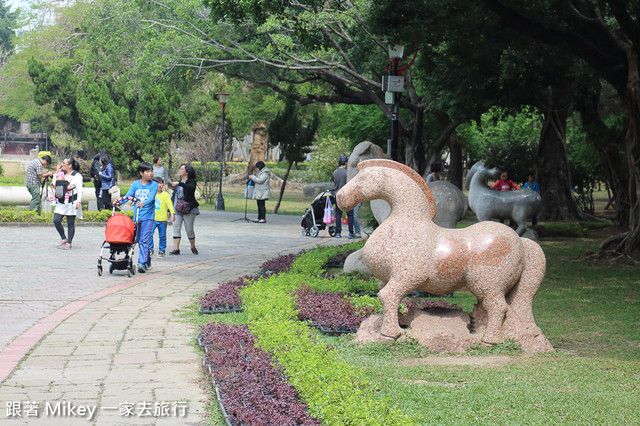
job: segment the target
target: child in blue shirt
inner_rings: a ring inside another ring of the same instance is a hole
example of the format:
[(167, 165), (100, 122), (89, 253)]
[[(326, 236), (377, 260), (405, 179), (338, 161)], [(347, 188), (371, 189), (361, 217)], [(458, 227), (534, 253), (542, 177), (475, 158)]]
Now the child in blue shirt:
[[(527, 188), (537, 192), (538, 194), (540, 193), (540, 189), (538, 183), (534, 181), (534, 174), (533, 172), (529, 172), (528, 177), (527, 175), (528, 180), (524, 185), (525, 190)], [(532, 224), (533, 226), (537, 225), (537, 214), (533, 214), (532, 217)]]
[(139, 248), (138, 265), (138, 273), (144, 273), (149, 269), (151, 265), (149, 249), (149, 241), (154, 223), (155, 213), (155, 199), (158, 188), (158, 184), (152, 180), (153, 176), (153, 166), (146, 162), (141, 162), (137, 169), (141, 177), (140, 180), (133, 182), (125, 197), (133, 196), (139, 200), (134, 207), (134, 218), (137, 218), (138, 224), (138, 244)]

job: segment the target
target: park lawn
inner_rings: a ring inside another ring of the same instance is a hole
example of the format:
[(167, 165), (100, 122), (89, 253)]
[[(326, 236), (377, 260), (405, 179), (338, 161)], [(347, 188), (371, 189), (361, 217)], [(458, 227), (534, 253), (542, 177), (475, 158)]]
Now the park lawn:
[[(576, 255), (597, 248), (598, 240), (577, 239), (560, 242), (541, 242), (548, 261), (546, 277), (534, 301), (534, 313), (537, 323), (557, 350), (555, 354), (526, 355), (512, 350), (508, 345), (476, 350), (463, 356), (472, 358), (470, 362), (461, 359), (460, 365), (438, 365), (438, 360), (448, 355), (434, 355), (410, 342), (391, 344), (358, 345), (352, 342), (353, 337), (327, 337), (318, 335), (347, 361), (364, 369), (381, 393), (422, 424), (554, 424), (637, 424), (640, 401), (640, 276), (636, 269), (596, 267), (588, 260), (577, 260)], [(449, 303), (457, 303), (469, 312), (475, 300), (469, 293), (457, 293)], [(503, 352), (512, 358), (505, 364), (500, 362)]]
[[(232, 187), (223, 187), (222, 193), (225, 204), (225, 211), (234, 212), (245, 212), (245, 201), (248, 216), (257, 216), (257, 208), (256, 201), (251, 199), (247, 200), (244, 197), (244, 193), (242, 188)], [(304, 196), (300, 191), (285, 190), (282, 201), (277, 214), (290, 215), (298, 215), (302, 216), (310, 206), (313, 198)], [(267, 215), (271, 214), (278, 200), (279, 195), (279, 191), (273, 190), (271, 192), (272, 197), (265, 202)], [(203, 199), (199, 200), (200, 206), (199, 208), (203, 210), (215, 210), (215, 197), (210, 203)]]

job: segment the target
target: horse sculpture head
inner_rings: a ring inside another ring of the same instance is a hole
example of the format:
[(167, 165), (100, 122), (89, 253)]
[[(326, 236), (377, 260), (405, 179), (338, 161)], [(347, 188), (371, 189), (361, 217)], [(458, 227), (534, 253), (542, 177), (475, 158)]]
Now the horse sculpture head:
[(357, 204), (366, 201), (385, 197), (384, 191), (393, 191), (401, 189), (413, 189), (415, 196), (424, 195), (431, 220), (435, 215), (436, 209), (435, 200), (431, 191), (421, 176), (408, 166), (391, 160), (381, 159), (364, 160), (358, 164), (359, 173), (344, 187), (337, 193), (337, 203), (340, 208), (346, 211), (353, 209)]
[(465, 187), (468, 191), (474, 179), (478, 182), (486, 185), (486, 181), (490, 178), (496, 179), (500, 174), (500, 170), (497, 168), (487, 169), (484, 162), (478, 161), (472, 166), (467, 175), (465, 183)]

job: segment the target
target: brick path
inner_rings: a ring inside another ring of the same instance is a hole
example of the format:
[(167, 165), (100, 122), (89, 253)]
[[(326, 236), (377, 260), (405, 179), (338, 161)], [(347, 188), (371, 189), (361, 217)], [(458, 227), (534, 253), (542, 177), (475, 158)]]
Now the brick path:
[[(200, 256), (191, 255), (186, 238), (181, 244), (182, 254), (153, 260), (151, 271), (128, 278), (123, 270), (97, 277), (96, 265), (104, 235), (104, 226), (78, 226), (71, 252), (54, 249), (59, 237), (52, 226), (0, 226), (0, 242), (5, 249), (0, 256), (0, 424), (82, 425), (147, 424), (159, 425), (196, 424), (203, 422), (209, 393), (201, 384), (201, 360), (193, 346), (195, 327), (180, 316), (186, 306), (195, 302), (194, 295), (203, 293), (220, 283), (257, 270), (262, 262), (279, 254), (313, 247), (317, 244), (335, 244), (349, 241), (330, 239), (325, 231), (316, 239), (301, 236), (298, 216), (268, 216), (268, 224), (244, 223), (240, 214), (221, 212), (204, 212), (196, 219), (196, 240)], [(27, 401), (39, 403), (39, 417), (32, 417), (33, 411)], [(121, 413), (128, 408), (132, 409), (132, 416)], [(81, 411), (95, 410), (92, 416)]]

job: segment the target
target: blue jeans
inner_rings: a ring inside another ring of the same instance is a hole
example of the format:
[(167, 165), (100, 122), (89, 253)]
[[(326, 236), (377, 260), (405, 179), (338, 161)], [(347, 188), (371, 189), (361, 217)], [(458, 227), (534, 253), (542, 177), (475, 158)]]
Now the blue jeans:
[(153, 218), (152, 219), (144, 220), (138, 222), (138, 246), (139, 248), (138, 265), (143, 265), (147, 266), (149, 261), (149, 242), (154, 222)]
[(353, 216), (354, 216), (353, 220), (354, 230), (355, 234), (361, 234), (361, 227), (360, 223), (359, 216), (358, 217), (359, 210), (362, 204), (360, 203), (354, 207), (353, 212)]
[(157, 251), (164, 253), (166, 250), (166, 239), (167, 221), (154, 221), (149, 242), (149, 248), (150, 252), (154, 252), (154, 238), (155, 230), (158, 229), (159, 241), (159, 250)]

